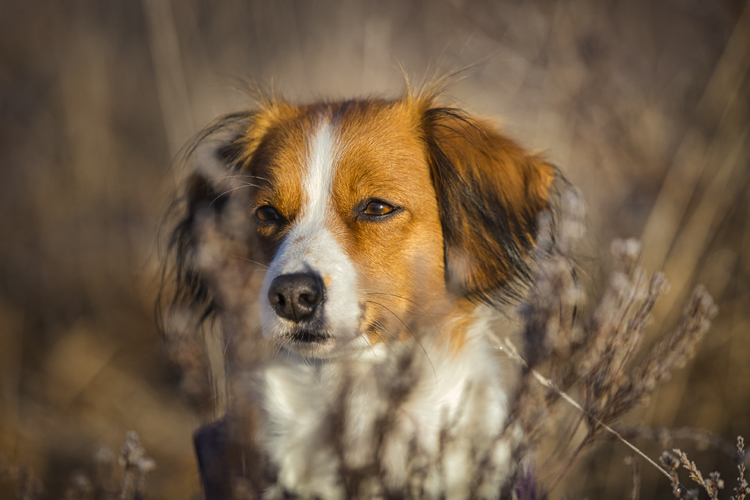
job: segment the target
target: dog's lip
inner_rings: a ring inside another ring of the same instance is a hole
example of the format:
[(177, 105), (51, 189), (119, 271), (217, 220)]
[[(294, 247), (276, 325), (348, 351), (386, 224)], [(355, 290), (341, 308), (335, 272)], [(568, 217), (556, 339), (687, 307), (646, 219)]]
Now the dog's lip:
[(294, 342), (300, 344), (319, 344), (324, 343), (330, 339), (331, 335), (327, 332), (323, 331), (305, 330), (299, 330), (288, 335), (288, 338)]

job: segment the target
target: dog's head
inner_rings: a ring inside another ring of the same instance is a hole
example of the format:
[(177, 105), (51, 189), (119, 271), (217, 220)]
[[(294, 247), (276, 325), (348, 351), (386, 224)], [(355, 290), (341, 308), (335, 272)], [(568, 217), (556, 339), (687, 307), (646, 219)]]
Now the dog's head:
[[(179, 227), (182, 254), (195, 242), (196, 212), (219, 212), (227, 206), (226, 200), (240, 195), (244, 206), (248, 259), (267, 267), (257, 303), (263, 336), (303, 355), (321, 357), (410, 335), (414, 317), (451, 314), (477, 302), (495, 303), (507, 296), (510, 283), (527, 275), (526, 259), (534, 241), (537, 214), (547, 208), (555, 169), (537, 156), (529, 153), (485, 123), (454, 108), (437, 106), (431, 97), (410, 96), (397, 101), (359, 100), (298, 106), (282, 102), (268, 103), (255, 112), (231, 116), (214, 129), (232, 130), (231, 137), (216, 142), (210, 161), (219, 165), (216, 169), (202, 168), (191, 178), (188, 194), (188, 214)], [(183, 297), (211, 297), (205, 280), (189, 269), (183, 269)], [(228, 189), (223, 179), (240, 179), (241, 183)]]

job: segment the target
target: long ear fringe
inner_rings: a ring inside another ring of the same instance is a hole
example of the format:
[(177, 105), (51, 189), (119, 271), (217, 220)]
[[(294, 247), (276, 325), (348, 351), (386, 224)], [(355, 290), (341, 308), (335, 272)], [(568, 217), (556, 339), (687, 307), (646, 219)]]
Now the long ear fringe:
[[(536, 239), (537, 217), (551, 206), (550, 200), (556, 190), (546, 179), (558, 177), (556, 169), (524, 151), (514, 143), (456, 109), (441, 107), (428, 107), (424, 113), (424, 120), (433, 179), (439, 204), (445, 244), (445, 258), (446, 280), (455, 292), (477, 302), (500, 304), (521, 298), (525, 285), (531, 278), (528, 257)], [(503, 174), (507, 174), (508, 183), (504, 184)]]
[(213, 317), (216, 311), (216, 303), (205, 280), (195, 266), (200, 239), (197, 226), (199, 217), (212, 213), (220, 215), (233, 188), (232, 173), (240, 167), (240, 159), (238, 144), (243, 133), (251, 125), (255, 113), (251, 110), (224, 115), (200, 132), (185, 150), (183, 161), (194, 171), (180, 189), (166, 213), (163, 225), (171, 228), (167, 242), (156, 311), (157, 324), (164, 335), (170, 330), (170, 313), (176, 311), (189, 312), (196, 327)]

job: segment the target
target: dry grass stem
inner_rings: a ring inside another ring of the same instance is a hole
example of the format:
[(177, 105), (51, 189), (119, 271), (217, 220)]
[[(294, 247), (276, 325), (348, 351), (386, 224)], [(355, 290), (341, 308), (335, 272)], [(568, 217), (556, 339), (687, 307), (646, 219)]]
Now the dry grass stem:
[(641, 478), (640, 471), (638, 465), (638, 461), (634, 457), (630, 456), (625, 459), (626, 464), (630, 465), (631, 473), (631, 480), (632, 486), (630, 496), (629, 495), (630, 500), (639, 500), (640, 496), (641, 484)]

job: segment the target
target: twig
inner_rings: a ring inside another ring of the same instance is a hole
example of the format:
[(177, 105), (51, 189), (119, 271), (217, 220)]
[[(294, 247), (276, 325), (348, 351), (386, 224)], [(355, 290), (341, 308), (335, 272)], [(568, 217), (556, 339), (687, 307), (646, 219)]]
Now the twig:
[[(625, 439), (615, 430), (607, 425), (590, 412), (583, 408), (578, 402), (556, 386), (554, 382), (535, 370), (529, 368), (525, 360), (521, 357), (513, 343), (507, 338), (504, 339), (505, 347), (499, 344), (499, 340), (489, 336), (497, 348), (508, 354), (509, 357), (529, 370), (536, 379), (540, 383), (545, 387), (553, 391), (572, 406), (590, 418), (607, 431), (653, 466), (672, 481), (672, 475), (654, 461), (639, 449)], [(680, 485), (686, 491), (688, 490), (684, 486)]]

